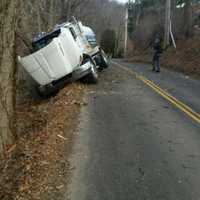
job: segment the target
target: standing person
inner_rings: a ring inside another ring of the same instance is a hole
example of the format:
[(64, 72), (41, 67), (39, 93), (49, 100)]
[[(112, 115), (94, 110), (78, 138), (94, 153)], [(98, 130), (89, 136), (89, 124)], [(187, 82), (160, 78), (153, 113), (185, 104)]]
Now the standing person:
[(153, 55), (153, 67), (152, 71), (154, 71), (158, 73), (160, 72), (160, 59), (161, 55), (163, 52), (162, 46), (162, 42), (160, 36), (158, 35), (156, 35), (155, 39), (154, 37), (153, 45), (152, 47), (154, 52)]

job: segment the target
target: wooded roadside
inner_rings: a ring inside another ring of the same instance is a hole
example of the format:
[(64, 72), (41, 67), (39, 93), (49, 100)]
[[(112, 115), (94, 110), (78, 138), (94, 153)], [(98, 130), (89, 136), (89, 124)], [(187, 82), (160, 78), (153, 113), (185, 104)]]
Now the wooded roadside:
[[(21, 136), (17, 135), (16, 129), (18, 125), (16, 122), (16, 107), (20, 101), (24, 101), (29, 96), (33, 96), (32, 91), (33, 84), (32, 84), (30, 79), (24, 71), (21, 66), (18, 65), (17, 58), (18, 55), (23, 56), (30, 53), (31, 43), (34, 37), (39, 33), (52, 31), (55, 25), (70, 20), (72, 16), (75, 16), (85, 24), (89, 24), (97, 34), (97, 37), (100, 42), (101, 38), (101, 34), (107, 29), (113, 29), (121, 33), (122, 26), (124, 6), (114, 1), (111, 2), (107, 0), (100, 1), (96, 0), (72, 0), (68, 1), (62, 0), (44, 0), (40, 1), (12, 0), (0, 0), (0, 35), (1, 39), (0, 46), (0, 123), (0, 152), (9, 148), (14, 141)], [(119, 15), (114, 15), (116, 11)]]

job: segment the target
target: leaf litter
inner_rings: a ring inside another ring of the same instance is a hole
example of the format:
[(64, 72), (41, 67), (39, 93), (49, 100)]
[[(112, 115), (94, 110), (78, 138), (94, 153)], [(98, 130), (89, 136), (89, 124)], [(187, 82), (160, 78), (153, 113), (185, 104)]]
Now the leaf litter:
[(29, 100), (18, 103), (16, 113), (17, 118), (16, 123), (16, 132), (17, 138), (16, 143), (7, 149), (4, 158), (1, 159), (0, 168), (0, 200), (28, 200), (63, 199), (66, 191), (66, 185), (69, 180), (68, 178), (68, 172), (71, 168), (68, 160), (68, 156), (70, 152), (73, 141), (73, 131), (75, 130), (78, 119), (79, 112), (82, 105), (87, 105), (87, 103), (83, 101), (83, 93), (86, 86), (78, 83), (74, 84), (70, 84), (61, 90), (58, 95), (47, 100), (41, 101)]

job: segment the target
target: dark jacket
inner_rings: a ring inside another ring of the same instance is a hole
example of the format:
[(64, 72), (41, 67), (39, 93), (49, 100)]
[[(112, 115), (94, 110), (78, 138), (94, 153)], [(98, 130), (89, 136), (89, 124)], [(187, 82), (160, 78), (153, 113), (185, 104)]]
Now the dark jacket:
[(161, 40), (157, 38), (158, 39), (155, 39), (152, 46), (154, 53), (153, 60), (155, 60), (159, 59), (159, 58), (163, 52), (163, 49), (161, 44)]
[(154, 53), (161, 54), (163, 53), (163, 49), (161, 45), (161, 42), (155, 42), (153, 45), (153, 47)]

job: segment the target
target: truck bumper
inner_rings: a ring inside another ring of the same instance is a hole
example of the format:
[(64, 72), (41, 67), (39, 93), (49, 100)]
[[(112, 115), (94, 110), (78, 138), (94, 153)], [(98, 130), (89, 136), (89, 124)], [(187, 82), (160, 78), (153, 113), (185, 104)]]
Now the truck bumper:
[(89, 62), (88, 62), (84, 64), (79, 67), (72, 73), (72, 77), (73, 81), (79, 80), (80, 79), (89, 74), (91, 71), (92, 64)]

